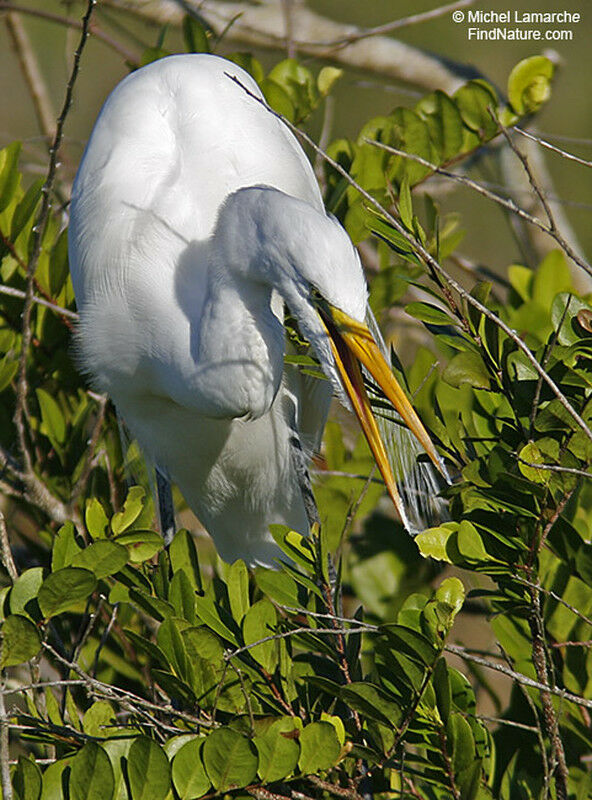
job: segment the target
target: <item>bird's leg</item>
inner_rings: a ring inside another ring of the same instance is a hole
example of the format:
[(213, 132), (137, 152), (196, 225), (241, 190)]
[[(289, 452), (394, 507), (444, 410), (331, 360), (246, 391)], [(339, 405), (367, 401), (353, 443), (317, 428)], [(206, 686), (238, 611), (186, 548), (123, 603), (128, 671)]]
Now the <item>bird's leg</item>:
[(163, 538), (165, 546), (168, 548), (176, 532), (175, 521), (174, 507), (171, 484), (168, 475), (156, 465), (156, 482), (160, 528)]
[[(316, 503), (313, 492), (306, 456), (302, 448), (298, 433), (292, 428), (290, 439), (290, 448), (292, 460), (303, 500), (310, 530), (320, 526), (320, 520)], [(327, 554), (328, 570), (333, 607), (338, 615), (342, 615), (341, 583), (338, 579), (337, 571), (331, 555)]]
[(316, 525), (320, 524), (318, 510), (314, 496), (307, 464), (307, 460), (301, 444), (300, 439), (296, 431), (292, 429), (289, 441), (292, 461), (295, 471), (298, 484), (300, 488), (308, 522), (311, 529)]

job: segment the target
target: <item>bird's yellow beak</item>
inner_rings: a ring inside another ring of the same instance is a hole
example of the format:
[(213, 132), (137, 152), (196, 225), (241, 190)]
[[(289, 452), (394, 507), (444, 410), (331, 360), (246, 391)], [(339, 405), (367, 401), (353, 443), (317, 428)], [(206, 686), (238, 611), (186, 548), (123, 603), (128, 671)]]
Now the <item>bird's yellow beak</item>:
[(368, 370), (409, 429), (418, 440), (438, 470), (446, 477), (442, 463), (428, 434), (381, 352), (368, 327), (363, 323), (357, 321), (324, 301), (321, 310), (321, 315), (329, 336), (333, 353), (342, 383), (362, 428), (386, 485), (389, 494), (401, 518), (405, 520), (405, 511), (369, 399), (363, 381), (361, 364)]

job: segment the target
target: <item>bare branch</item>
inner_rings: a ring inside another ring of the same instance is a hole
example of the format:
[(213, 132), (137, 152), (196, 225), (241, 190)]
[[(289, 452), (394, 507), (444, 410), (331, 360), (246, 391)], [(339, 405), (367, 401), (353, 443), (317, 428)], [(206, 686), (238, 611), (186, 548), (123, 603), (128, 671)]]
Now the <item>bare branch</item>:
[(7, 531), (4, 515), (0, 511), (0, 544), (1, 560), (7, 572), (13, 584), (18, 578), (18, 572), (13, 558)]
[(586, 167), (592, 167), (592, 161), (586, 160), (578, 157), (548, 142), (539, 136), (537, 136), (519, 127), (515, 126), (512, 130), (535, 142), (541, 146), (549, 150), (558, 154), (567, 159), (575, 162)]
[(567, 701), (586, 708), (592, 708), (592, 700), (587, 699), (573, 694), (559, 687), (553, 686), (547, 686), (526, 676), (492, 660), (488, 659), (472, 654), (464, 647), (452, 644), (448, 644), (443, 647), (446, 651), (454, 654), (466, 660), (487, 668), (501, 673), (511, 678), (518, 683), (522, 685), (553, 694)]
[[(32, 301), (34, 303), (46, 307), (63, 317), (77, 321), (78, 319), (78, 314), (66, 308), (57, 305), (43, 298), (33, 294)], [(23, 291), (6, 285), (0, 285), (0, 294), (25, 299), (27, 294)]]
[[(44, 10), (25, 6), (5, 0), (0, 0), (0, 11), (6, 10), (20, 13), (65, 26), (74, 29), (83, 30), (83, 24), (80, 20), (67, 17)], [(88, 27), (88, 31), (92, 36), (101, 41), (117, 52), (133, 66), (139, 66), (140, 60), (138, 54), (128, 49), (104, 31), (94, 23), (89, 23)], [(53, 127), (55, 130), (55, 122)]]
[[(371, 28), (363, 29), (356, 33), (352, 33), (339, 39), (324, 42), (320, 41), (309, 42), (308, 44), (319, 46), (329, 47), (344, 46), (363, 39), (379, 35), (383, 35), (401, 29), (426, 22), (443, 16), (457, 9), (468, 7), (474, 4), (475, 0), (458, 0), (456, 2), (445, 5), (423, 12), (411, 15)], [(299, 40), (297, 44), (302, 44)]]
[(0, 674), (0, 783), (2, 787), (2, 797), (6, 800), (12, 800), (13, 796), (9, 762), (9, 739), (10, 721), (6, 711), (5, 700), (5, 672), (3, 669)]
[[(505, 198), (489, 190), (479, 183), (463, 175), (450, 172), (414, 154), (408, 153), (386, 144), (372, 139), (365, 139), (365, 142), (378, 148), (421, 164), (437, 174), (465, 185), (487, 198), (495, 202), (552, 237), (575, 263), (592, 276), (592, 267), (573, 250), (563, 237), (554, 224), (546, 224), (520, 207), (511, 199)], [(545, 207), (548, 207), (545, 200)]]
[(54, 113), (45, 81), (41, 72), (35, 52), (32, 47), (29, 37), (21, 21), (19, 14), (12, 11), (6, 14), (6, 25), (17, 54), (23, 75), (27, 84), (41, 131), (49, 144), (54, 139), (56, 126)]

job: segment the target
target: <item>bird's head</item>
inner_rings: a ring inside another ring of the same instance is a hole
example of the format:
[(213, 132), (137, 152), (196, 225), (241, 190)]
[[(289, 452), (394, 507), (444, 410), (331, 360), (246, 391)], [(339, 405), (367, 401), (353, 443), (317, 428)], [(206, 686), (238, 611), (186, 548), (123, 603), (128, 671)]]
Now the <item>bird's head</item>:
[(368, 326), (368, 290), (358, 254), (346, 232), (337, 220), (322, 209), (270, 187), (255, 186), (241, 189), (229, 196), (220, 211), (214, 235), (218, 251), (227, 269), (247, 280), (273, 287), (281, 294), (304, 335), (310, 342), (324, 371), (341, 400), (355, 412), (399, 514), (405, 520), (403, 506), (364, 383), (363, 368), (369, 373), (438, 469), (445, 475), (442, 463), (427, 432), (393, 374), (384, 354), (384, 345), (373, 336)]

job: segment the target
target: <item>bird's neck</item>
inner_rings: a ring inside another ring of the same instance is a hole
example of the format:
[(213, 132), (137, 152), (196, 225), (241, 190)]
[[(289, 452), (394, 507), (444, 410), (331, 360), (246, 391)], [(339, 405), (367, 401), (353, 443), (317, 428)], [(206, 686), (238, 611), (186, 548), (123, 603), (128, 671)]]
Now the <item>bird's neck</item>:
[(203, 379), (201, 383), (205, 413), (218, 417), (243, 417), (258, 418), (269, 410), (280, 385), (283, 368), (284, 344), (284, 332), (282, 323), (272, 308), (273, 287), (249, 279), (213, 265), (208, 282), (208, 290), (201, 320), (198, 351), (199, 368)]

